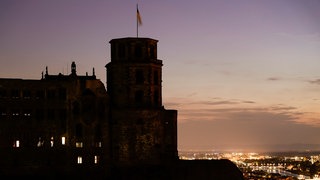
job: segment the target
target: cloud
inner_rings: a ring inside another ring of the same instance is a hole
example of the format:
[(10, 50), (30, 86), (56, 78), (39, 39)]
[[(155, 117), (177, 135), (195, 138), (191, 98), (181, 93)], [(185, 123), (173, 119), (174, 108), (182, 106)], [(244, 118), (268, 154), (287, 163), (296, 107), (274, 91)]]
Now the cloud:
[[(287, 147), (303, 149), (304, 146), (301, 143), (309, 144), (319, 144), (318, 138), (320, 135), (320, 113), (303, 111), (297, 107), (283, 104), (262, 105), (257, 102), (249, 100), (233, 99), (214, 98), (204, 101), (196, 101), (186, 98), (172, 98), (174, 103), (167, 102), (164, 106), (177, 104), (180, 106), (171, 106), (170, 108), (178, 110), (178, 141), (180, 150), (185, 150), (194, 148), (198, 149), (235, 150), (247, 150), (260, 151), (283, 150), (293, 150)], [(299, 147), (294, 145), (300, 143)], [(305, 146), (307, 148), (310, 146)]]
[(320, 115), (310, 112), (304, 112), (296, 107), (283, 104), (267, 105), (262, 106), (258, 103), (254, 101), (248, 100), (229, 99), (213, 98), (211, 100), (203, 101), (196, 101), (190, 100), (186, 98), (176, 98), (174, 102), (172, 101), (165, 103), (165, 107), (167, 107), (178, 110), (178, 122), (183, 123), (191, 121), (223, 121), (231, 119), (234, 120), (256, 122), (262, 119), (269, 121), (281, 116), (280, 120), (288, 122), (298, 124), (303, 124), (311, 126), (320, 127)]
[(250, 101), (246, 100), (241, 102), (251, 104), (256, 103), (253, 101)]
[(190, 103), (190, 104), (194, 104), (209, 105), (224, 105), (228, 104), (227, 105), (233, 104), (237, 104), (240, 102), (233, 101), (225, 100), (223, 101), (199, 101)]
[(291, 111), (297, 109), (293, 107), (273, 107), (275, 106), (267, 107), (256, 107), (238, 106), (238, 105), (234, 107), (225, 107), (221, 108), (221, 107), (212, 108), (208, 107), (199, 108), (192, 106), (188, 106), (180, 109), (178, 113), (179, 113), (179, 122), (183, 123), (187, 121), (217, 121), (222, 120), (222, 121), (230, 119), (245, 121), (259, 121), (259, 119), (264, 119), (273, 118), (279, 116), (285, 117), (286, 121), (298, 122), (299, 117), (302, 113), (295, 111)]
[(214, 105), (212, 106), (221, 105), (227, 105), (244, 104), (251, 104), (255, 103), (254, 101), (246, 100), (230, 99), (232, 100), (223, 100), (219, 98), (212, 98), (211, 100), (203, 101), (196, 101), (188, 102), (188, 104), (199, 105), (211, 105), (209, 106)]
[(273, 81), (277, 81), (281, 79), (282, 78), (276, 77), (270, 77), (266, 80)]
[[(179, 149), (185, 149), (196, 148), (200, 149), (233, 150), (253, 150), (257, 151), (284, 150), (293, 150), (286, 148), (290, 147), (295, 148), (290, 144), (305, 143), (309, 144), (318, 143), (318, 138), (320, 135), (319, 126), (320, 128), (320, 115), (304, 112), (300, 112), (298, 108), (291, 106), (287, 106), (280, 104), (263, 107), (259, 107), (256, 103), (244, 107), (245, 103), (233, 104), (228, 104), (224, 103), (223, 107), (215, 106), (203, 107), (199, 108), (192, 106), (184, 106), (178, 112), (178, 135)], [(303, 146), (299, 146), (298, 148), (303, 148)]]
[(317, 80), (308, 81), (312, 84), (315, 84), (320, 85), (320, 79), (315, 79)]
[(316, 32), (318, 33), (312, 33), (306, 34), (308, 33), (302, 34), (285, 33), (276, 33), (280, 36), (291, 40), (303, 42), (318, 43), (320, 42), (320, 33)]

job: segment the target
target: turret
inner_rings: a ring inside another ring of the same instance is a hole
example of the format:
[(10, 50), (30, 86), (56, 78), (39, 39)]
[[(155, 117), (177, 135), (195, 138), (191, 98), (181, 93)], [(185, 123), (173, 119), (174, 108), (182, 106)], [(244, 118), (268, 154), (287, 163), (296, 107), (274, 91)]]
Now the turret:
[(157, 59), (157, 40), (146, 38), (123, 38), (119, 39), (114, 39), (110, 41), (111, 47), (111, 62), (106, 65), (107, 69), (107, 88), (111, 98), (112, 105), (119, 107), (130, 107), (157, 108), (162, 107), (161, 79), (162, 73), (162, 61)]

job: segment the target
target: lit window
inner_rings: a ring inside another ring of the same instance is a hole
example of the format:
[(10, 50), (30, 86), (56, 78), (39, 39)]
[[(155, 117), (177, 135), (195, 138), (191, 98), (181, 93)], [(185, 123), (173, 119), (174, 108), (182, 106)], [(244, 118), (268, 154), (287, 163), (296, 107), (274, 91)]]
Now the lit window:
[(42, 147), (44, 145), (44, 141), (40, 138), (42, 137), (39, 137), (37, 145), (37, 147)]
[(82, 164), (82, 157), (80, 156), (77, 157), (77, 162), (78, 164)]
[(96, 142), (95, 145), (96, 143), (96, 147), (102, 147), (102, 143), (100, 142)]
[(99, 156), (95, 155), (94, 158), (94, 164), (98, 164), (99, 162)]
[(20, 147), (20, 141), (18, 140), (16, 140), (13, 145), (13, 147)]
[(27, 112), (23, 114), (25, 115), (23, 116), (30, 117), (31, 115), (31, 113)]
[(78, 148), (82, 148), (83, 146), (83, 142), (76, 142), (76, 147)]
[(54, 143), (54, 139), (55, 138), (51, 137), (50, 144), (51, 147), (53, 147)]
[(65, 145), (65, 137), (62, 137), (61, 140), (62, 145)]

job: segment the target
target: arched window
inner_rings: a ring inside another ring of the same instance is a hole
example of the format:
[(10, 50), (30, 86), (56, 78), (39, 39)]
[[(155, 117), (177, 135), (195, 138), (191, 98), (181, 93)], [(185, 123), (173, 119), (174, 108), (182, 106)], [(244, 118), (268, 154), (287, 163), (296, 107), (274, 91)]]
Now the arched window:
[(122, 43), (121, 42), (118, 46), (118, 57), (121, 58), (125, 57), (125, 45)]
[(154, 101), (155, 105), (158, 105), (159, 103), (159, 93), (157, 89), (154, 93)]
[(154, 77), (153, 75), (154, 80), (154, 84), (157, 85), (159, 84), (159, 77), (157, 69), (155, 72), (154, 70)]
[(142, 49), (141, 44), (140, 46), (139, 44), (135, 46), (135, 52), (134, 50), (135, 56), (135, 57), (139, 57), (137, 58), (142, 57)]
[(149, 50), (150, 56), (150, 58), (154, 59), (155, 57), (156, 59), (155, 54), (155, 47), (152, 45), (151, 45)]

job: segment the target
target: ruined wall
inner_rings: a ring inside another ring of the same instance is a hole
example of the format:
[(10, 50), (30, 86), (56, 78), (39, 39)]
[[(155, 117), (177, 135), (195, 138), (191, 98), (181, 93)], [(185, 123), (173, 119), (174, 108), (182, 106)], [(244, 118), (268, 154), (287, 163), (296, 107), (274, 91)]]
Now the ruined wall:
[(176, 136), (176, 121), (175, 117), (176, 111), (171, 111), (171, 116), (168, 116), (169, 113), (164, 109), (158, 110), (125, 110), (112, 110), (112, 129), (111, 133), (112, 135), (111, 139), (112, 145), (113, 158), (121, 164), (142, 164), (146, 163), (153, 164), (161, 163), (165, 160), (172, 160), (177, 157)]

